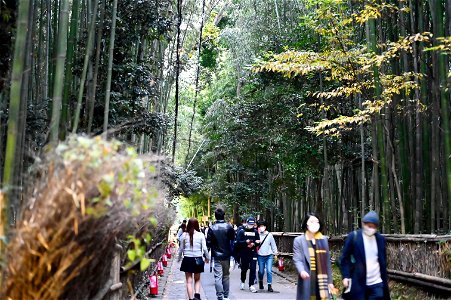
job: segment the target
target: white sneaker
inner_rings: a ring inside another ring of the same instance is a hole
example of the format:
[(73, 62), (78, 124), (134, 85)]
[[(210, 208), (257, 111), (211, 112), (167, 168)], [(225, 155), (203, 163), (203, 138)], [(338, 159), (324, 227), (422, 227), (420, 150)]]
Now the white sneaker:
[(245, 283), (242, 283), (241, 281), (240, 286), (240, 290), (244, 290), (245, 288)]
[(255, 293), (257, 293), (257, 290), (256, 289), (253, 285), (249, 287), (250, 292)]
[(231, 300), (228, 298), (223, 298), (223, 300)]

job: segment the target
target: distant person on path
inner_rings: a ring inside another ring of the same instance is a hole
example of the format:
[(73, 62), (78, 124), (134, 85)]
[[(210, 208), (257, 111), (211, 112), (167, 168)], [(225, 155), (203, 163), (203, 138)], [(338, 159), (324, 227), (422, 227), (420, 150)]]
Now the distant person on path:
[(183, 223), (179, 228), (177, 234), (177, 240), (180, 246), (180, 243), (184, 233), (186, 232), (186, 223)]
[(241, 280), (240, 289), (244, 291), (247, 271), (250, 270), (249, 277), (249, 290), (253, 293), (258, 292), (254, 285), (256, 280), (256, 276), (257, 254), (256, 248), (260, 241), (258, 233), (254, 226), (257, 223), (253, 217), (248, 217), (246, 224), (247, 224), (245, 228), (238, 231), (236, 239), (236, 245), (238, 249), (241, 262)]
[(386, 249), (385, 238), (377, 231), (379, 224), (379, 218), (376, 212), (370, 210), (362, 219), (362, 229), (349, 233), (344, 246), (340, 260), (340, 267), (343, 279), (343, 285), (348, 289), (350, 285), (349, 293), (345, 291), (343, 295), (345, 299), (370, 300), (377, 300), (390, 299), (388, 284), (386, 257)]
[(225, 213), (223, 209), (217, 208), (215, 211), (216, 222), (207, 230), (207, 247), (211, 249), (212, 256), (214, 259), (214, 271), (216, 295), (218, 300), (228, 300), (229, 292), (229, 279), (230, 259), (232, 255), (232, 244), (235, 238), (235, 232), (233, 228), (230, 224), (226, 223), (224, 219)]
[(326, 237), (322, 235), (323, 224), (317, 215), (312, 213), (307, 213), (301, 225), (301, 229), (306, 233), (298, 237), (294, 240), (293, 253), (293, 259), (299, 275), (296, 300), (305, 300), (316, 299), (320, 300), (331, 299), (329, 290), (334, 290), (328, 241)]
[[(204, 273), (204, 256), (206, 261), (208, 264), (210, 257), (207, 248), (205, 236), (200, 231), (198, 220), (194, 218), (190, 218), (187, 224), (186, 233), (181, 236), (178, 261), (180, 261), (183, 253), (183, 259), (179, 270), (185, 272), (187, 293), (190, 300), (200, 300), (200, 289), (201, 285), (200, 278), (200, 273)], [(194, 278), (194, 298), (193, 295), (193, 276)]]
[(266, 230), (266, 222), (260, 221), (258, 224), (259, 237), (260, 243), (258, 247), (257, 255), (258, 265), (258, 271), (259, 289), (264, 289), (263, 280), (266, 268), (268, 292), (273, 292), (272, 285), (272, 274), (273, 258), (278, 252), (277, 248), (276, 243), (272, 234)]

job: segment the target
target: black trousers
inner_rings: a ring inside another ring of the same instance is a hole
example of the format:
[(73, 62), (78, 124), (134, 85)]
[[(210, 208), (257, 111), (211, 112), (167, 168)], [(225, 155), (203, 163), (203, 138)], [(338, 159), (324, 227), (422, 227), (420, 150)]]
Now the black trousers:
[(241, 283), (245, 283), (246, 279), (247, 271), (250, 270), (249, 277), (249, 286), (254, 285), (256, 280), (256, 275), (257, 257), (252, 257), (255, 255), (246, 255), (240, 254), (241, 260)]

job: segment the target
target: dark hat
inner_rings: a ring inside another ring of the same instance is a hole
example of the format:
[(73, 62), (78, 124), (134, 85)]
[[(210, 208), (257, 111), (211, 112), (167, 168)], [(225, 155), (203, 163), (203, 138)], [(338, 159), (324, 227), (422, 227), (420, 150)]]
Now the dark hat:
[(249, 217), (246, 222), (246, 223), (250, 225), (254, 225), (256, 222), (254, 217)]
[(362, 222), (365, 223), (372, 223), (378, 226), (379, 224), (379, 219), (378, 214), (374, 211), (370, 211), (362, 218)]
[(267, 223), (265, 221), (261, 220), (257, 222), (258, 226), (267, 226)]

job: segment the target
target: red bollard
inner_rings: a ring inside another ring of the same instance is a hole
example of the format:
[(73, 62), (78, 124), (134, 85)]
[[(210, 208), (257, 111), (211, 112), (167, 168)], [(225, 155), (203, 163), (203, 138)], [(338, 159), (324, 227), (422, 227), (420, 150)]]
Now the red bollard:
[(167, 247), (169, 248), (166, 248), (166, 255), (168, 259), (171, 259), (172, 255), (171, 248)]
[(161, 261), (159, 261), (157, 265), (157, 269), (158, 275), (162, 276), (164, 274), (164, 270), (163, 265)]
[(168, 263), (168, 260), (166, 255), (164, 254), (162, 257), (162, 263), (164, 267), (167, 267)]
[(158, 295), (158, 278), (156, 273), (155, 273), (149, 277), (149, 281), (150, 281), (149, 285), (150, 289), (150, 294), (151, 296), (155, 296)]
[(279, 257), (278, 263), (278, 267), (279, 271), (283, 272), (284, 270), (284, 259), (282, 256), (280, 259)]

